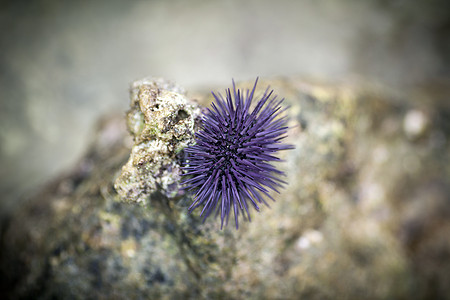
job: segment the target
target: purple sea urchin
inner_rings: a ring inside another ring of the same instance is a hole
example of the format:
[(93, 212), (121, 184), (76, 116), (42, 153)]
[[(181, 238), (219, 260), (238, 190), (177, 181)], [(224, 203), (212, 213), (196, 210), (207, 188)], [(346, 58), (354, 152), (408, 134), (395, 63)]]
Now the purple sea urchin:
[(285, 145), (280, 142), (286, 137), (287, 128), (287, 117), (282, 115), (285, 110), (280, 105), (284, 99), (278, 100), (276, 95), (267, 88), (252, 110), (251, 106), (258, 80), (257, 78), (251, 91), (247, 89), (244, 97), (244, 92), (236, 88), (233, 80), (233, 90), (227, 89), (225, 98), (220, 94), (212, 93), (215, 100), (202, 118), (202, 128), (195, 136), (196, 144), (185, 148), (188, 166), (184, 167), (185, 175), (190, 177), (182, 182), (186, 190), (196, 190), (193, 203), (189, 208), (189, 212), (202, 205), (203, 222), (215, 209), (217, 214), (220, 212), (222, 229), (225, 220), (226, 225), (230, 214), (234, 210), (236, 228), (238, 228), (239, 209), (245, 218), (245, 211), (250, 221), (249, 202), (259, 212), (258, 203), (265, 203), (264, 195), (275, 201), (270, 195), (268, 188), (278, 192), (277, 187), (281, 187), (284, 182), (277, 177), (284, 174), (269, 163), (280, 160), (274, 154), (281, 150), (292, 149), (292, 145)]

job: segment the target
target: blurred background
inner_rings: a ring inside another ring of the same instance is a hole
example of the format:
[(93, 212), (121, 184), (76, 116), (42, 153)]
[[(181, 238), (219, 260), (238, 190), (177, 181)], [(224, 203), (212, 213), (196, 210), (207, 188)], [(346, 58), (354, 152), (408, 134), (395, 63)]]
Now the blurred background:
[(145, 76), (158, 76), (177, 81), (188, 90), (229, 85), (231, 78), (242, 80), (253, 79), (257, 76), (266, 77), (299, 75), (327, 80), (337, 80), (354, 76), (399, 89), (450, 75), (450, 6), (448, 0), (379, 0), (297, 0), (209, 1), (205, 0), (103, 1), (71, 1), (48, 0), (44, 1), (1, 1), (0, 9), (0, 208), (4, 213), (22, 197), (46, 181), (69, 168), (80, 158), (92, 137), (93, 128), (100, 117), (113, 112), (123, 112), (128, 108), (128, 83)]

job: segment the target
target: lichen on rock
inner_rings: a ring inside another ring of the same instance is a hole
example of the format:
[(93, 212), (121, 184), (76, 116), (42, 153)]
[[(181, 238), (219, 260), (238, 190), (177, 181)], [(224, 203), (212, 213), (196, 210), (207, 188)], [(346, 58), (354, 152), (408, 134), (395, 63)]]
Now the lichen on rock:
[(157, 191), (170, 198), (176, 197), (179, 193), (181, 150), (194, 142), (193, 137), (201, 110), (200, 106), (186, 97), (182, 88), (172, 82), (160, 79), (144, 79), (132, 83), (130, 92), (131, 106), (126, 115), (127, 127), (133, 138), (134, 142), (128, 162), (123, 166), (120, 174), (117, 178), (114, 186), (123, 202), (136, 203), (145, 206), (149, 205), (150, 195)]

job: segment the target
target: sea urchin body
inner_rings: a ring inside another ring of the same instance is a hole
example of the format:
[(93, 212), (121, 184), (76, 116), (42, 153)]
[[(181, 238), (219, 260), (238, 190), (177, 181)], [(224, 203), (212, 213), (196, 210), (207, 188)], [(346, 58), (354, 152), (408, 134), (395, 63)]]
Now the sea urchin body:
[(269, 193), (269, 188), (277, 192), (277, 187), (281, 187), (284, 182), (277, 177), (284, 174), (269, 163), (280, 159), (273, 154), (281, 150), (292, 149), (292, 145), (286, 145), (281, 142), (286, 136), (287, 128), (287, 120), (280, 105), (283, 99), (278, 100), (268, 88), (253, 108), (252, 104), (258, 79), (251, 90), (242, 91), (236, 88), (233, 81), (233, 90), (227, 89), (225, 97), (220, 94), (212, 93), (215, 99), (202, 118), (202, 128), (195, 136), (196, 144), (185, 148), (187, 156), (187, 163), (184, 176), (188, 177), (183, 183), (185, 189), (195, 191), (194, 201), (189, 208), (190, 212), (196, 208), (202, 206), (201, 214), (203, 221), (215, 211), (221, 218), (221, 228), (228, 223), (229, 215), (234, 212), (236, 227), (238, 229), (239, 210), (250, 219), (249, 204), (259, 211), (258, 203), (265, 203), (264, 196), (274, 200)]

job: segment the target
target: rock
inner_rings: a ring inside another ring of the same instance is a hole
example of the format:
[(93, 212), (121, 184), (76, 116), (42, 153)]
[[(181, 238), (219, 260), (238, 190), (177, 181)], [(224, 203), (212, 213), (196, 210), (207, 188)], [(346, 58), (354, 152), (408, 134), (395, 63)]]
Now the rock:
[(194, 133), (199, 122), (200, 110), (199, 105), (185, 97), (181, 88), (172, 83), (159, 79), (154, 80), (144, 79), (133, 83), (130, 91), (131, 107), (127, 114), (126, 120), (128, 129), (133, 137), (134, 142), (129, 160), (122, 168), (121, 174), (115, 181), (114, 186), (122, 201), (140, 204), (144, 206), (150, 205), (149, 200), (152, 194), (158, 192), (169, 198), (175, 198), (179, 193), (179, 186), (181, 171), (182, 150), (187, 146), (194, 143)]
[[(95, 142), (77, 168), (51, 183), (21, 207), (2, 225), (0, 267), (2, 298), (139, 299), (243, 299), (450, 299), (450, 153), (449, 148), (450, 128), (449, 83), (418, 87), (414, 90), (395, 93), (354, 82), (335, 84), (292, 78), (259, 82), (260, 93), (268, 85), (290, 105), (291, 129), (287, 142), (297, 147), (283, 153), (285, 161), (278, 166), (287, 173), (287, 186), (272, 204), (236, 230), (231, 226), (221, 231), (219, 222), (211, 218), (202, 224), (197, 212), (187, 214), (188, 195), (182, 194), (172, 197), (162, 190), (152, 190), (147, 197), (131, 197), (133, 203), (145, 203), (144, 207), (124, 202), (113, 186), (130, 156), (128, 136), (123, 118), (112, 117), (104, 121)], [(128, 128), (134, 135), (135, 147), (150, 141), (139, 137), (143, 131), (142, 116), (132, 110), (128, 114)], [(205, 105), (211, 101), (210, 94), (198, 93), (198, 101)], [(167, 86), (159, 86), (161, 94), (180, 93)], [(127, 191), (127, 184), (116, 182), (119, 191)], [(132, 100), (137, 91), (138, 83), (132, 90)], [(250, 82), (238, 86), (250, 87)]]

